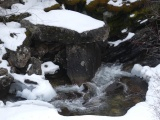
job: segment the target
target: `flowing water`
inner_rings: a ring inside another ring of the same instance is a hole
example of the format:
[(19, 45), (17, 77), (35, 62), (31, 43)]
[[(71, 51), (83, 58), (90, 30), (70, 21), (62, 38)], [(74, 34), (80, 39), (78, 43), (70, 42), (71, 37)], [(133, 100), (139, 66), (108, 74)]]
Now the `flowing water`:
[[(106, 65), (102, 65), (91, 82), (84, 83), (84, 84), (80, 86), (74, 85), (65, 85), (59, 86), (55, 88), (58, 94), (58, 96), (51, 102), (58, 110), (59, 108), (59, 113), (63, 115), (83, 115), (87, 114), (102, 115), (122, 115), (126, 113), (128, 109), (134, 105), (138, 102), (143, 101), (145, 98), (145, 92), (147, 91), (147, 87), (146, 83), (142, 83), (142, 85), (137, 82), (134, 85), (134, 87), (130, 86), (132, 80), (134, 84), (136, 80), (137, 81), (143, 81), (139, 79), (135, 78), (128, 72), (122, 71), (122, 65), (108, 64)], [(140, 93), (140, 95), (136, 94)]]

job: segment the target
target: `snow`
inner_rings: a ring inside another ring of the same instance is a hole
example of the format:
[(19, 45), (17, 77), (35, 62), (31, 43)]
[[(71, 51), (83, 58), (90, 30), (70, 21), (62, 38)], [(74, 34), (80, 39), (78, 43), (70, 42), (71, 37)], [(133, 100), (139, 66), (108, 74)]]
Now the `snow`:
[(2, 59), (3, 55), (6, 54), (6, 50), (4, 46), (4, 44), (0, 44), (0, 62), (1, 60), (0, 64), (0, 68), (5, 68), (9, 71), (10, 71), (10, 67), (8, 66), (8, 62), (7, 61)]
[(10, 22), (6, 23), (6, 26), (5, 24), (0, 22), (0, 27), (1, 31), (0, 38), (3, 43), (4, 41), (4, 47), (5, 47), (13, 51), (16, 51), (17, 47), (21, 45), (22, 45), (23, 41), (25, 40), (26, 36), (25, 34), (26, 30), (25, 28), (21, 28), (21, 25), (19, 23), (15, 22)]
[(31, 14), (31, 16), (26, 18), (25, 19), (36, 25), (39, 24), (41, 25), (52, 26), (60, 27), (76, 31), (76, 32), (81, 33), (87, 31), (94, 30), (92, 29), (97, 29), (104, 26), (105, 24), (103, 21), (97, 20), (91, 17), (74, 11), (66, 10), (53, 10), (49, 12), (45, 12), (44, 9), (44, 8), (49, 7), (57, 3), (55, 0), (44, 0), (40, 1), (34, 0), (27, 0), (24, 5), (22, 4), (16, 4), (12, 5), (12, 9), (3, 10), (3, 9), (0, 11), (6, 11), (1, 13), (1, 16), (8, 14), (18, 14), (27, 12)]
[(127, 32), (128, 28), (124, 28), (126, 29), (121, 30), (121, 33), (123, 33)]
[[(109, 0), (108, 4), (111, 5), (118, 7), (124, 6), (122, 5), (124, 4), (123, 0)], [(139, 0), (128, 0), (124, 2), (127, 3), (133, 3)], [(126, 4), (128, 6), (131, 4)]]
[(131, 109), (130, 109), (126, 115), (118, 117), (102, 116), (87, 115), (81, 116), (63, 116), (59, 115), (56, 109), (51, 105), (43, 102), (37, 101), (22, 101), (24, 102), (13, 103), (7, 104), (4, 106), (0, 108), (0, 119), (3, 120), (32, 120), (30, 119), (37, 120), (75, 120), (75, 119), (78, 120), (84, 119), (85, 120), (91, 119), (96, 120), (132, 120), (138, 119), (136, 120), (153, 120), (153, 116), (151, 114), (149, 107), (145, 102), (141, 103), (138, 104)]
[(134, 14), (132, 14), (131, 13), (130, 18), (132, 18), (136, 15)]
[(123, 5), (122, 0), (117, 0), (115, 3), (114, 0), (110, 0), (108, 3), (109, 5), (118, 6), (116, 7), (121, 7)]
[[(160, 93), (160, 65), (156, 66), (157, 67), (142, 66), (139, 64), (135, 64), (131, 72), (132, 74), (142, 78), (147, 81), (149, 85), (148, 90), (146, 96), (146, 101), (137, 104), (133, 107), (123, 116), (118, 117), (86, 115), (82, 116), (73, 116), (67, 117), (59, 115), (57, 111), (54, 106), (48, 103), (40, 101), (38, 100), (49, 101), (56, 96), (56, 92), (52, 87), (48, 80), (45, 80), (44, 74), (54, 74), (58, 67), (51, 62), (47, 62), (42, 64), (43, 75), (36, 75), (34, 74), (30, 76), (26, 74), (27, 75), (22, 75), (14, 73), (10, 73), (10, 66), (8, 66), (8, 62), (6, 60), (2, 60), (2, 57), (6, 52), (5, 48), (7, 48), (14, 51), (22, 44), (26, 37), (25, 35), (26, 29), (21, 27), (19, 23), (14, 22), (10, 22), (5, 24), (0, 22), (0, 27), (1, 31), (0, 38), (4, 43), (0, 45), (0, 67), (6, 68), (10, 74), (14, 77), (15, 80), (11, 87), (10, 92), (14, 92), (17, 90), (16, 94), (29, 100), (12, 103), (7, 101), (6, 105), (0, 100), (0, 120), (47, 120), (82, 120), (80, 119), (109, 120), (154, 120), (157, 114), (156, 113), (160, 113), (160, 111), (155, 107), (160, 105), (159, 99)], [(75, 12), (67, 10), (54, 10), (46, 13), (43, 9), (51, 6), (57, 3), (55, 0), (24, 0), (26, 5), (18, 4), (12, 5), (12, 9), (5, 10), (1, 8), (1, 16), (14, 14), (18, 14), (26, 12), (33, 14), (26, 19), (30, 20), (34, 24), (42, 24), (52, 26), (63, 27), (69, 29), (74, 30), (80, 33), (83, 32), (94, 29), (104, 26), (104, 22), (97, 20), (85, 15)], [(108, 42), (115, 46), (119, 45), (121, 43), (130, 39), (134, 36), (134, 33), (129, 32), (127, 37), (125, 39), (114, 42)], [(111, 0), (107, 3), (119, 7), (123, 5), (122, 0), (117, 0), (117, 3)], [(68, 86), (65, 87), (57, 88), (57, 91), (68, 91)], [(71, 87), (72, 91), (77, 91), (82, 88), (77, 87)], [(137, 0), (127, 0), (131, 2), (135, 2)], [(25, 80), (31, 81), (31, 83), (26, 83)], [(141, 24), (147, 21), (148, 20), (143, 20)], [(46, 64), (49, 67), (45, 67)]]
[(36, 25), (37, 24), (41, 24), (49, 26), (53, 26), (60, 27), (76, 31), (79, 33), (80, 33), (91, 30), (96, 29), (97, 29), (104, 26), (105, 24), (105, 23), (101, 21), (80, 13), (68, 10), (52, 10), (54, 11), (47, 12), (47, 13), (43, 11), (37, 11), (29, 17), (25, 18), (25, 19), (30, 21), (31, 23)]
[(95, 1), (93, 0), (86, 0), (86, 5), (90, 4), (92, 1)]
[[(149, 90), (147, 91), (146, 98), (146, 102), (149, 104), (155, 106), (153, 105), (158, 105), (160, 104), (159, 100), (160, 96), (159, 98), (160, 94), (160, 86), (159, 88), (160, 84), (160, 64), (155, 67), (144, 66), (142, 67), (141, 65), (137, 64), (135, 64), (132, 70), (132, 74), (142, 78), (148, 82), (149, 84), (149, 88), (148, 86)], [(137, 67), (138, 66), (140, 67)]]
[(49, 74), (54, 74), (59, 68), (59, 66), (54, 64), (53, 62), (49, 61), (48, 62), (44, 62), (41, 66), (42, 71), (42, 75)]
[[(25, 98), (29, 100), (38, 100), (49, 101), (56, 96), (56, 92), (55, 91), (52, 87), (48, 80), (45, 80), (42, 76), (33, 74), (30, 76), (26, 74), (27, 75), (20, 75), (15, 73), (11, 75), (14, 77), (15, 81), (15, 83), (11, 85), (10, 93), (14, 93), (15, 89), (17, 92), (16, 91), (17, 96), (19, 96)], [(35, 83), (37, 84), (26, 83), (25, 80), (29, 80)]]
[(129, 32), (127, 36), (127, 37), (122, 40), (118, 40), (113, 42), (108, 42), (109, 44), (114, 46), (115, 47), (119, 45), (121, 43), (131, 39), (135, 34), (136, 33), (133, 33)]
[(148, 21), (148, 19), (146, 19), (142, 21), (139, 23), (142, 24)]
[(1, 14), (0, 12), (0, 16), (9, 16), (13, 14), (18, 15), (22, 13), (23, 13), (27, 12), (32, 14), (33, 13), (36, 11), (43, 10), (45, 9), (43, 8), (47, 8), (52, 6), (56, 4), (59, 4), (54, 0), (22, 0), (26, 3), (24, 5), (19, 3), (15, 4), (14, 3), (11, 7), (11, 9), (6, 9), (0, 8)]
[(159, 102), (160, 96), (159, 98), (160, 94), (160, 86), (159, 88), (160, 84), (160, 64), (155, 67), (144, 66), (142, 67), (141, 65), (137, 64), (135, 64), (132, 70), (132, 74), (142, 78), (148, 82), (149, 86), (148, 85), (148, 90), (146, 94), (146, 103), (150, 105), (155, 112), (155, 114), (153, 115), (157, 116), (156, 118), (158, 119), (160, 111), (159, 107), (156, 107), (160, 105), (160, 100)]
[(131, 71), (131, 72), (133, 75), (137, 75), (137, 76), (141, 77), (140, 72), (143, 67), (139, 64), (135, 64)]
[[(19, 96), (24, 97), (22, 98), (30, 99), (35, 100), (33, 99), (40, 100), (49, 101), (56, 96), (56, 92), (55, 91), (52, 87), (48, 80), (45, 80), (44, 74), (42, 75), (36, 75), (34, 74), (30, 76), (26, 74), (27, 75), (22, 75), (14, 73), (10, 73), (10, 69), (11, 69), (7, 61), (2, 59), (3, 55), (7, 52), (6, 51), (5, 47), (10, 45), (12, 43), (11, 41), (9, 42), (4, 41), (4, 44), (0, 44), (0, 62), (1, 60), (0, 66), (1, 68), (5, 68), (9, 71), (7, 72), (13, 76), (15, 80), (11, 87), (10, 92), (14, 94), (16, 89), (16, 95)], [(43, 69), (42, 71), (45, 73), (50, 73), (54, 74), (54, 73), (59, 67), (51, 62), (44, 63), (48, 65), (48, 69)], [(37, 84), (33, 84), (25, 83), (25, 80), (29, 80)], [(18, 23), (12, 22), (7, 26), (14, 26), (14, 24), (19, 25)], [(15, 47), (17, 42), (18, 44), (18, 41), (14, 43)], [(28, 68), (31, 66), (30, 64)], [(44, 65), (43, 63), (42, 66)], [(1, 37), (1, 33), (0, 35)], [(2, 30), (3, 32), (3, 29)]]

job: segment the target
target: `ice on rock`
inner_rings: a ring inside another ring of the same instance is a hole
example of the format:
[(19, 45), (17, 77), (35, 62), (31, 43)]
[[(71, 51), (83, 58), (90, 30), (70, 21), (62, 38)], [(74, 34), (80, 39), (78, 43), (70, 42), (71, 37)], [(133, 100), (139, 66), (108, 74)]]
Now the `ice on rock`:
[(141, 71), (143, 67), (139, 64), (135, 64), (132, 69), (131, 72), (131, 74), (136, 76), (141, 77)]

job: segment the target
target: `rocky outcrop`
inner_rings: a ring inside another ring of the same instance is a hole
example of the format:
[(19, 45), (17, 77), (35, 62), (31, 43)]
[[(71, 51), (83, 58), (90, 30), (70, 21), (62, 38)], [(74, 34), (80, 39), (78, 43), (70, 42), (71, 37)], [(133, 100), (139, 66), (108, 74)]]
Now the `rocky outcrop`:
[(26, 66), (27, 63), (31, 56), (30, 49), (27, 47), (21, 46), (20, 48), (19, 46), (15, 52), (14, 51), (10, 51), (9, 57), (8, 62), (9, 60), (10, 65), (18, 68), (22, 68)]
[[(58, 27), (41, 25), (34, 25), (28, 21), (26, 20), (22, 20), (21, 22), (22, 26), (27, 28), (32, 33), (34, 44), (44, 43), (50, 45), (52, 45), (52, 48), (56, 48), (56, 44), (57, 45), (63, 44), (61, 45), (65, 47), (56, 53), (58, 54), (54, 54), (54, 61), (62, 66), (64, 69), (67, 68), (67, 74), (72, 82), (73, 83), (81, 85), (84, 82), (90, 81), (93, 77), (95, 73), (100, 65), (101, 61), (101, 54), (99, 46), (96, 42), (102, 41), (106, 41), (108, 37), (109, 33), (109, 27), (106, 25), (97, 29), (92, 29), (94, 30), (87, 31), (80, 33), (76, 32), (76, 31)], [(44, 56), (45, 53), (49, 53), (49, 47), (46, 49), (42, 51), (46, 52), (42, 55), (39, 56)], [(66, 57), (64, 58), (64, 53), (63, 51), (67, 52), (66, 53)], [(60, 60), (63, 58), (64, 60)], [(57, 57), (60, 56), (62, 57)]]
[(135, 36), (131, 39), (130, 40), (123, 43), (115, 47), (110, 46), (106, 51), (104, 56), (103, 59), (104, 62), (114, 62), (119, 61), (117, 62), (128, 64), (132, 64), (139, 63), (143, 65), (155, 66), (159, 64), (160, 62), (159, 49), (160, 45), (159, 42), (159, 35), (158, 37), (157, 32), (155, 29), (153, 25), (148, 25), (148, 27), (145, 27), (135, 32)]

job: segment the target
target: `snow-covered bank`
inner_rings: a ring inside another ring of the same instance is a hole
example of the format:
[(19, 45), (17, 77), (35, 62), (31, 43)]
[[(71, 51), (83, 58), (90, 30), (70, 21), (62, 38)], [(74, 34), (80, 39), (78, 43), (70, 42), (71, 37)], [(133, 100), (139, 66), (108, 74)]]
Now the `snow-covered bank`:
[(152, 114), (152, 112), (149, 107), (150, 107), (147, 103), (143, 102), (138, 104), (134, 107), (130, 109), (126, 115), (118, 117), (102, 116), (87, 115), (83, 116), (69, 116), (71, 117), (63, 116), (59, 115), (57, 111), (54, 107), (49, 104), (37, 101), (22, 101), (24, 102), (11, 103), (4, 106), (2, 104), (0, 108), (0, 119), (3, 120), (42, 120), (75, 120), (75, 119), (79, 120), (83, 119), (86, 120), (90, 119), (99, 120), (136, 120), (134, 119), (141, 120), (154, 120)]
[[(46, 80), (44, 76), (46, 72), (47, 73), (51, 73), (54, 74), (57, 69), (58, 71), (59, 67), (51, 62), (47, 62), (43, 64), (42, 65), (42, 67), (43, 75), (36, 75), (34, 74), (30, 76), (28, 74), (22, 75), (23, 74), (10, 73), (11, 67), (9, 65), (8, 61), (2, 59), (3, 56), (6, 52), (5, 46), (4, 44), (0, 44), (0, 62), (1, 60), (0, 66), (1, 68), (5, 68), (7, 69), (9, 74), (11, 74), (14, 78), (15, 80), (11, 87), (10, 92), (12, 93), (16, 93), (17, 95), (27, 99), (30, 99), (35, 100), (33, 99), (39, 100), (50, 101), (54, 96), (55, 98), (56, 94), (54, 90), (50, 84), (48, 80)], [(6, 42), (6, 45), (9, 46), (13, 43), (11, 42)], [(44, 67), (43, 65), (49, 65), (49, 67)], [(32, 82), (30, 83), (27, 83), (26, 80), (30, 82)], [(15, 45), (16, 47), (16, 44)]]
[(133, 67), (132, 72), (132, 74), (137, 75), (135, 76), (141, 77), (148, 82), (149, 85), (148, 90), (146, 96), (146, 103), (150, 105), (155, 111), (157, 115), (160, 115), (160, 108), (158, 107), (160, 104), (160, 64), (155, 67), (151, 67), (147, 66), (142, 67), (141, 65), (137, 64)]

